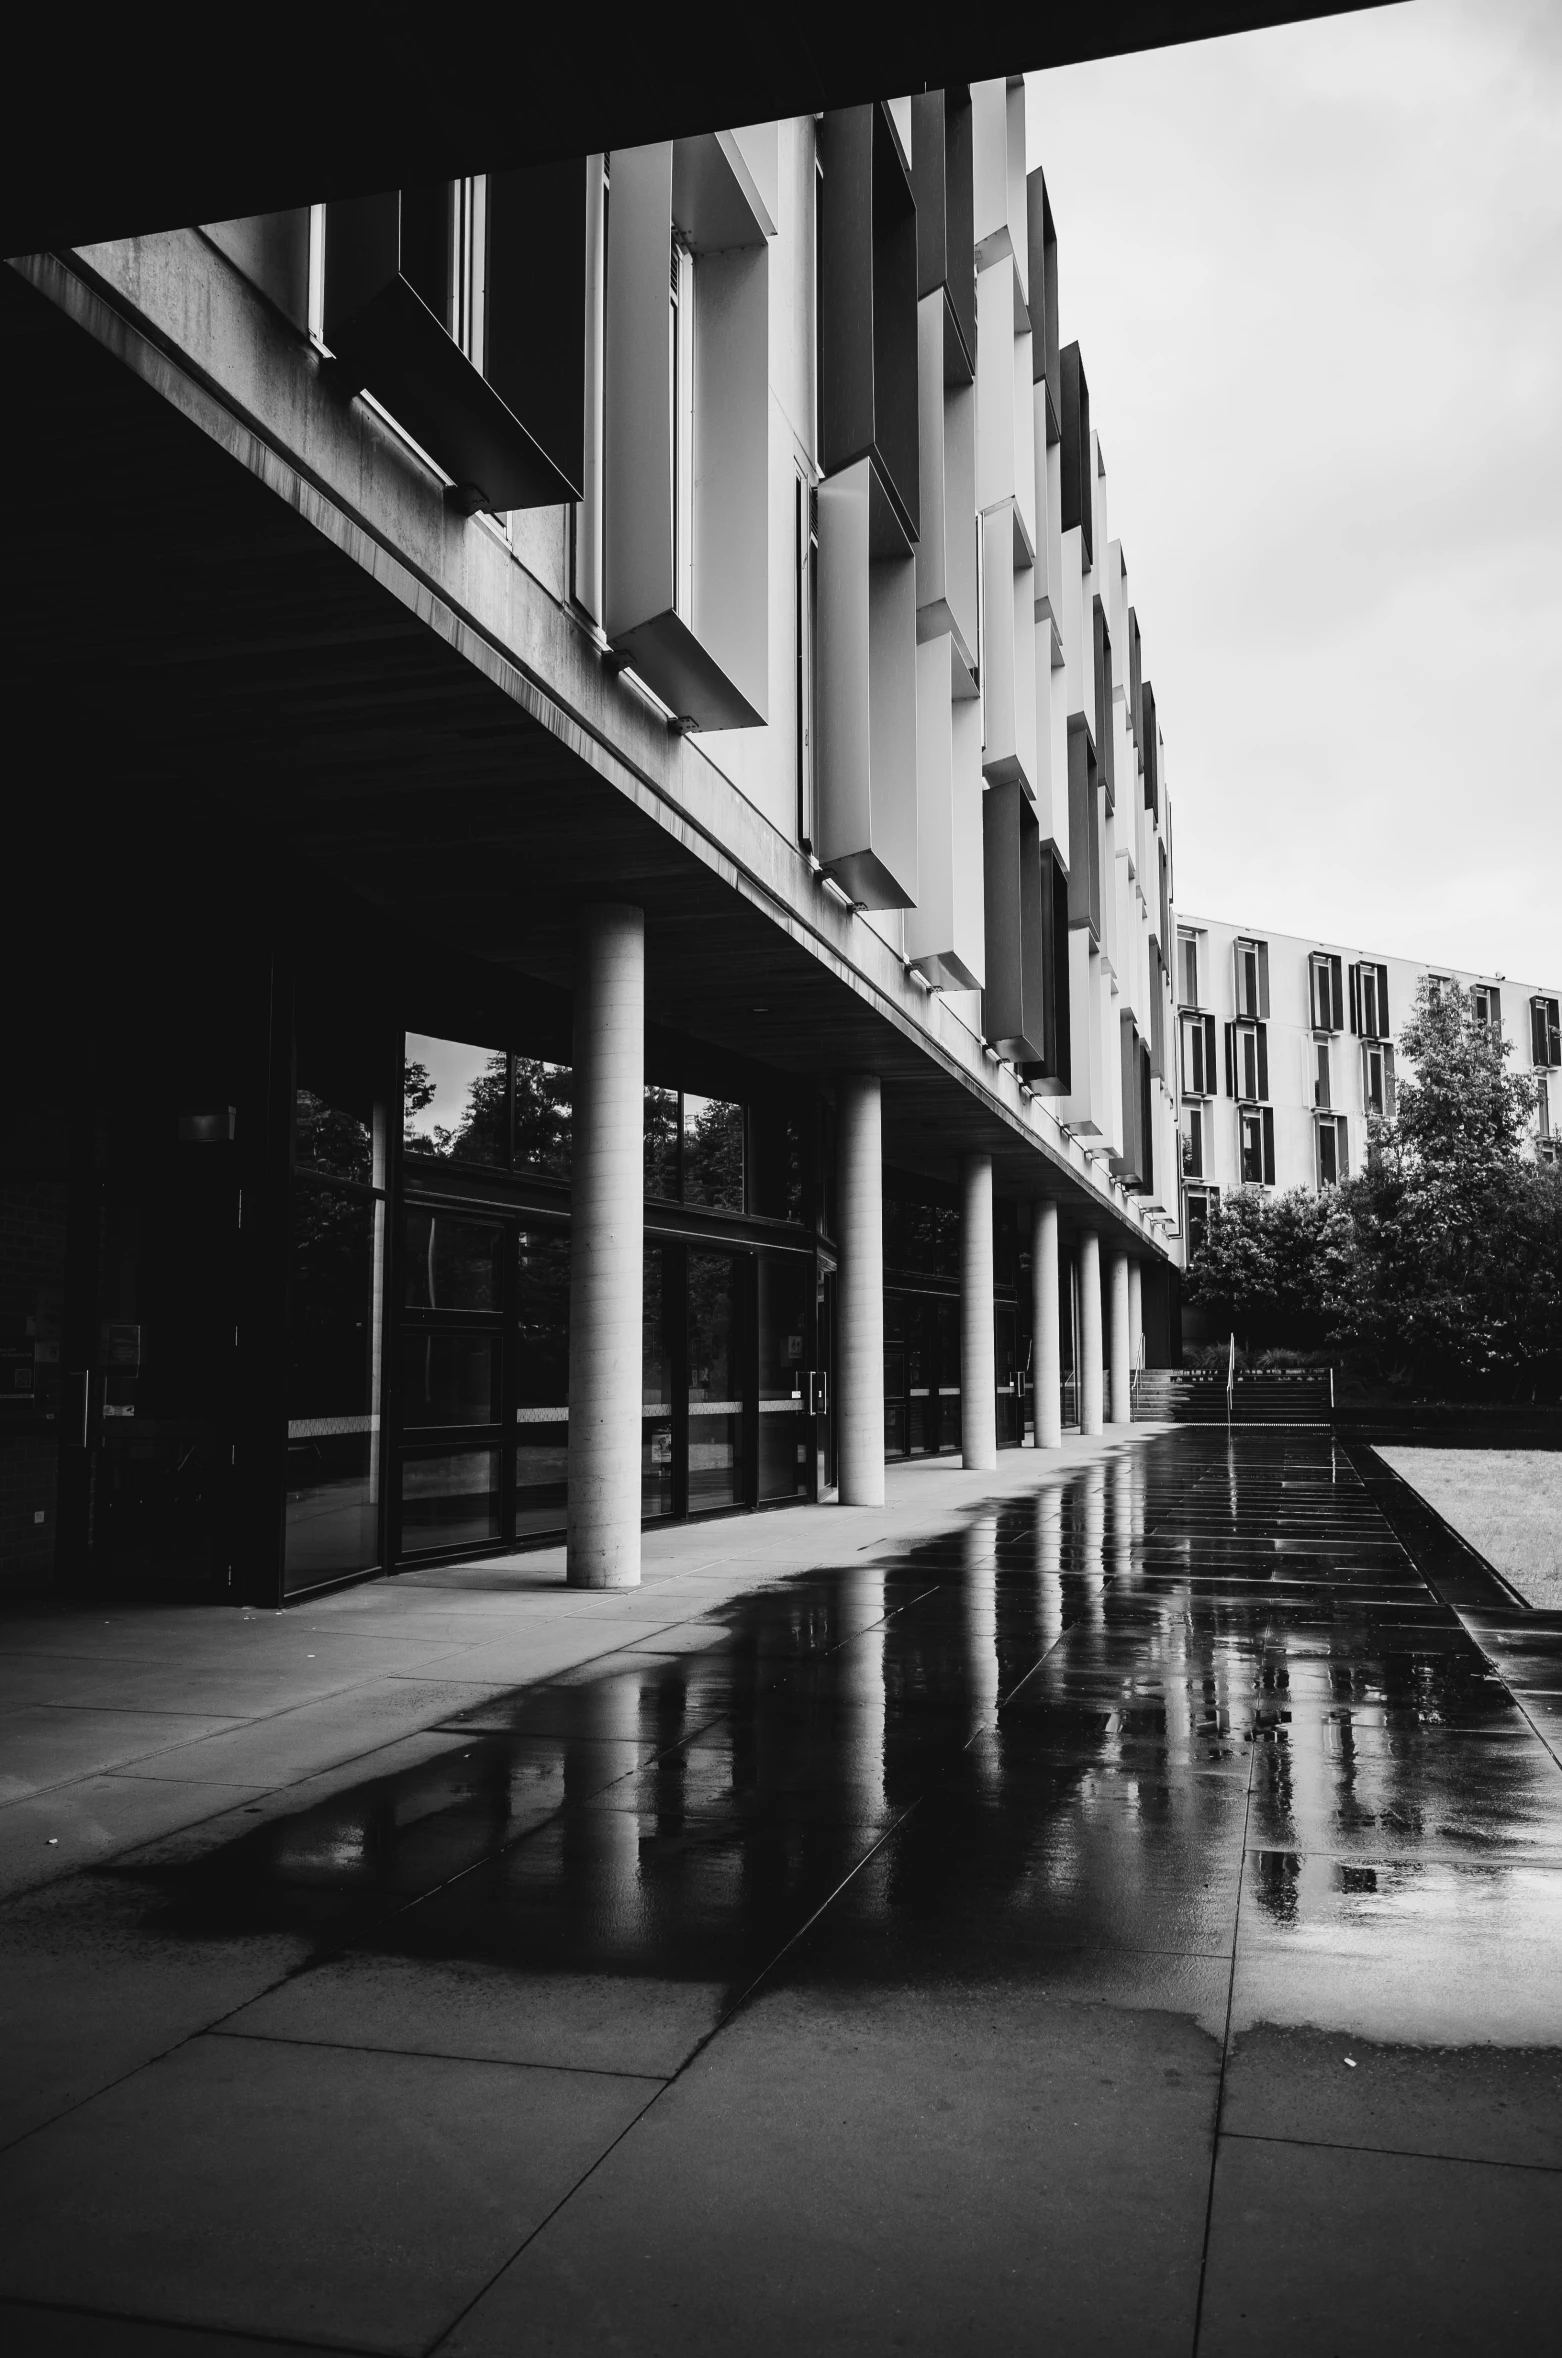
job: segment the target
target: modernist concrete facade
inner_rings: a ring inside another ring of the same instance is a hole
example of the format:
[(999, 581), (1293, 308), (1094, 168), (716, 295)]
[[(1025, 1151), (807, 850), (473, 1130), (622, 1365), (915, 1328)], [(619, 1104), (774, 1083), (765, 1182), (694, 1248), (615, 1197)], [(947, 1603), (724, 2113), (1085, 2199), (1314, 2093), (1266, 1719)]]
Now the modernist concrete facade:
[(1057, 239), (1015, 79), (21, 259), (4, 272), (4, 329), (30, 467), (13, 519), (9, 644), (60, 731), (30, 810), (23, 970), (46, 975), (4, 1143), (7, 1569), (272, 1601), (407, 1563), (563, 1533), (582, 1583), (632, 1582), (642, 1519), (875, 1497), (885, 1455), (993, 1450), (1125, 1411), (1128, 1362), (1172, 1351), (1179, 1202), (1171, 948), (1177, 923), (1165, 751), (1078, 346), (1059, 348)]
[(1562, 1120), (1562, 989), (1467, 971), (1178, 913), (1176, 975), (1180, 1059), (1182, 1168), (1190, 1249), (1197, 1240), (1211, 1200), (1241, 1185), (1318, 1191), (1360, 1167), (1372, 1114), (1393, 1115), (1398, 1079), (1408, 1069), (1398, 1037), (1423, 977), (1457, 983), (1512, 1047), (1511, 1069), (1532, 1074), (1540, 1088), (1532, 1152), (1552, 1161)]

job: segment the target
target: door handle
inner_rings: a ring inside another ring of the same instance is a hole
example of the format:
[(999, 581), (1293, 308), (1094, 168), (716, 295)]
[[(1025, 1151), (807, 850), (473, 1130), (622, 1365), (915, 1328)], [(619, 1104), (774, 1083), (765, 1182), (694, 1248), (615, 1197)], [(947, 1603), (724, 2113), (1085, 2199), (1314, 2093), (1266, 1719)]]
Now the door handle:
[(807, 1379), (808, 1393), (808, 1413), (812, 1416), (828, 1415), (828, 1372), (823, 1370), (809, 1371)]

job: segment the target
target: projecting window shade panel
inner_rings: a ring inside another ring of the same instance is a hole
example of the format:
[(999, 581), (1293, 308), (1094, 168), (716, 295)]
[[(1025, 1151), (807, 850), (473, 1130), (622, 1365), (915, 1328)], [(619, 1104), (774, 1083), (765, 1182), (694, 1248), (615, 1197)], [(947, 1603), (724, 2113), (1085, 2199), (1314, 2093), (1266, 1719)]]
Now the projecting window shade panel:
[[(615, 151), (606, 273), (604, 396), (604, 624), (611, 642), (672, 710), (701, 728), (750, 727), (767, 719), (769, 694), (768, 247), (719, 142), (697, 140)], [(689, 405), (675, 359), (682, 311), (668, 300), (675, 194), (681, 188), (679, 280), (694, 272), (693, 400)], [(692, 484), (679, 486), (673, 455), (692, 434)], [(736, 240), (747, 223), (749, 240), (705, 251), (704, 232)]]
[(1145, 807), (1153, 812), (1157, 825), (1160, 819), (1159, 742), (1155, 699), (1152, 685), (1145, 681), (1142, 692), (1141, 740), (1144, 762), (1144, 789)]
[(1269, 958), (1267, 942), (1260, 941), (1257, 945), (1258, 1003), (1255, 1012), (1261, 1018), (1267, 1020), (1270, 1013), (1269, 970)]
[(1262, 1113), (1263, 1178), (1266, 1185), (1274, 1185), (1276, 1173), (1274, 1119), (1273, 1109), (1266, 1107)]
[(1235, 1024), (1228, 1022), (1224, 1028), (1226, 1095), (1234, 1100), (1238, 1093), (1237, 1066), (1237, 1037)]
[(1043, 935), (1041, 846), (1034, 811), (1017, 780), (990, 785), (983, 797), (983, 819), (986, 973), (982, 1017), (983, 1036), (1021, 1063), (1046, 1063), (1046, 971)]
[(1142, 711), (1143, 705), (1142, 658), (1141, 636), (1136, 612), (1131, 606), (1128, 611), (1128, 711), (1133, 741), (1139, 757), (1143, 761)]
[(1069, 894), (1070, 924), (1088, 927), (1094, 942), (1100, 941), (1099, 856), (1095, 850), (1096, 824), (1093, 767), (1088, 742), (1082, 730), (1073, 730), (1068, 737), (1068, 778), (1070, 843)]
[(980, 703), (962, 690), (968, 678), (947, 634), (919, 642), (916, 651), (918, 702), (916, 761), (918, 828), (918, 901), (905, 915), (905, 955), (931, 979), (956, 989), (982, 989), (985, 970), (983, 811)]
[(871, 459), (864, 459), (820, 487), (817, 729), (816, 787), (821, 859), (855, 901), (874, 908), (912, 907), (918, 900), (916, 588), (914, 555)]
[(1269, 1093), (1267, 1026), (1260, 1024), (1256, 1030), (1257, 1095), (1261, 1099), (1268, 1099)]
[(970, 95), (967, 87), (958, 85), (912, 97), (912, 183), (916, 201), (919, 300), (936, 291), (946, 292), (948, 323), (958, 350), (947, 354), (969, 380), (975, 355), (973, 208)]
[(1077, 341), (1064, 349), (1060, 357), (1060, 376), (1063, 398), (1061, 425), (1061, 530), (1065, 533), (1076, 528), (1080, 529), (1086, 565), (1093, 564), (1093, 506), (1092, 453), (1088, 388)]
[(1130, 1015), (1119, 1016), (1119, 1074), (1123, 1153), (1113, 1161), (1118, 1175), (1130, 1184), (1136, 1184), (1142, 1175), (1142, 1160), (1139, 1136), (1139, 1084), (1136, 1028)]
[[(441, 267), (438, 222), (443, 195), (412, 191), (404, 205), (399, 194), (331, 203), (326, 207), (324, 334), (346, 381), (369, 391), (479, 507), (495, 512), (569, 503), (580, 494), (580, 464), (573, 445), (574, 473), (567, 476), (501, 390), (478, 370), (447, 331), (448, 265)], [(584, 166), (580, 167), (582, 195), (578, 315), (571, 343), (584, 344)], [(506, 333), (503, 302), (488, 307), (490, 332)], [(434, 231), (424, 235), (425, 215), (436, 215)]]
[(1096, 748), (1107, 817), (1114, 814), (1116, 800), (1113, 714), (1112, 709), (1112, 647), (1103, 605), (1098, 599), (1094, 608), (1094, 691)]
[(1034, 381), (1045, 384), (1048, 445), (1059, 440), (1062, 401), (1058, 317), (1058, 274), (1057, 241), (1045, 179), (1039, 167), (1027, 176), (1028, 287)]
[[(1204, 1027), (1205, 1047), (1205, 1086), (1210, 1096), (1216, 1092), (1216, 1018), (1212, 1015), (1206, 1015), (1201, 1018)], [(1235, 1093), (1228, 1088), (1228, 1094)]]
[(819, 254), (820, 434), (823, 469), (827, 477), (871, 454), (911, 541), (919, 530), (917, 368), (918, 238), (915, 203), (893, 128), (881, 104), (826, 113), (820, 129)]

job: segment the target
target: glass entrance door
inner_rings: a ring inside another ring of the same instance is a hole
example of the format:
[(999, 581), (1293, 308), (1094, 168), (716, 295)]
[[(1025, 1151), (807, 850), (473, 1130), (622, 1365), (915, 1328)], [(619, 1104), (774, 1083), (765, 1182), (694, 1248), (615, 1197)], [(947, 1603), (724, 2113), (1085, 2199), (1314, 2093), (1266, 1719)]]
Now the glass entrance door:
[(813, 1279), (812, 1265), (800, 1255), (763, 1255), (757, 1267), (758, 1414), (758, 1498), (762, 1502), (801, 1497), (809, 1493), (809, 1436), (807, 1426), (807, 1354), (808, 1298)]
[(743, 1264), (737, 1256), (691, 1249), (687, 1251), (687, 1510), (690, 1514), (746, 1504), (744, 1289), (741, 1282)]

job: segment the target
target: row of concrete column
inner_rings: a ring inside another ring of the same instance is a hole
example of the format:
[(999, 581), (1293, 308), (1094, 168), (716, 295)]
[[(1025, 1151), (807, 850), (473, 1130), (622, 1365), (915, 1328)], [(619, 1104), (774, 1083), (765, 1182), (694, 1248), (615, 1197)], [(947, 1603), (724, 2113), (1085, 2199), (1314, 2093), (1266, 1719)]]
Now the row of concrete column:
[[(575, 991), (567, 1558), (571, 1584), (602, 1588), (634, 1587), (640, 1578), (643, 1212), (644, 922), (640, 909), (613, 903), (582, 914)], [(841, 1503), (872, 1506), (884, 1501), (884, 1294), (880, 1083), (862, 1074), (840, 1083), (837, 1112), (838, 1276), (835, 1401)], [(996, 1466), (992, 1159), (971, 1154), (963, 1166), (961, 1395), (963, 1463), (974, 1470)], [(1042, 1448), (1061, 1444), (1058, 1210), (1054, 1201), (1034, 1205), (1032, 1235), (1035, 1443)], [(1104, 1380), (1100, 1238), (1088, 1229), (1079, 1237), (1080, 1322), (1078, 1379), (1081, 1430), (1088, 1436), (1103, 1430)], [(1140, 1331), (1139, 1269), (1115, 1248), (1109, 1258), (1111, 1420), (1126, 1423), (1131, 1415), (1131, 1338)]]
[[(839, 1493), (843, 1505), (877, 1505), (884, 1499), (882, 1175), (880, 1085), (874, 1076), (850, 1076), (838, 1087), (837, 1178), (840, 1269), (837, 1318)], [(997, 1463), (992, 1168), (990, 1157), (976, 1153), (963, 1159), (961, 1413), (963, 1465), (989, 1471)], [(1110, 1422), (1130, 1422), (1135, 1340), (1143, 1324), (1139, 1265), (1121, 1248), (1109, 1251), (1110, 1351), (1103, 1351), (1101, 1238), (1088, 1228), (1079, 1238), (1080, 1326), (1077, 1369), (1080, 1430), (1087, 1436), (1101, 1434), (1106, 1417), (1106, 1381), (1110, 1370)], [(1055, 1200), (1039, 1199), (1032, 1208), (1031, 1248), (1034, 1438), (1038, 1449), (1062, 1445), (1059, 1212)]]

